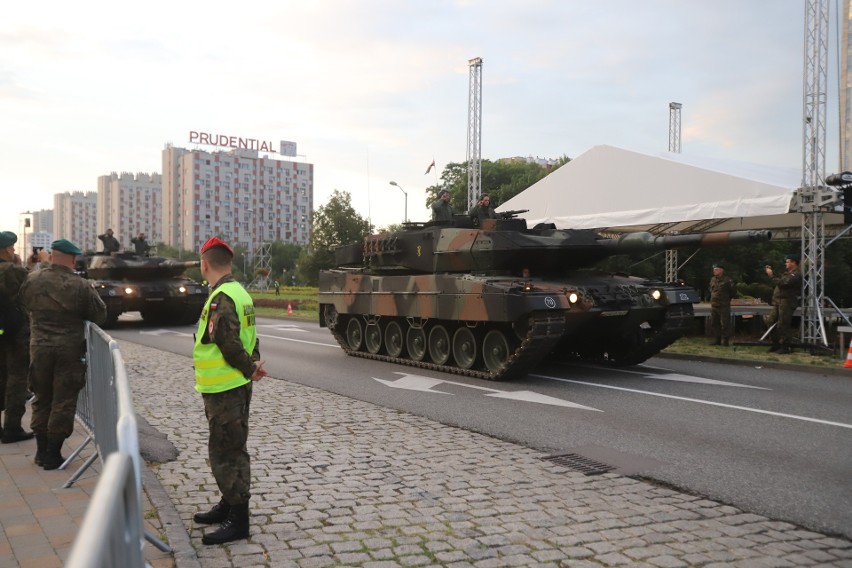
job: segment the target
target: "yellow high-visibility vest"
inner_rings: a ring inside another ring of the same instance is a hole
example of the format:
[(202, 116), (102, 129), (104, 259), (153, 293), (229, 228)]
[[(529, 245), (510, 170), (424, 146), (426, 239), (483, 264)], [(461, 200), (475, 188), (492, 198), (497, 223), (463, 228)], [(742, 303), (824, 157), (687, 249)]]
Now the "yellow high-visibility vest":
[(205, 344), (201, 343), (202, 337), (207, 329), (212, 299), (219, 292), (224, 293), (234, 301), (240, 321), (240, 339), (247, 353), (252, 354), (256, 343), (255, 315), (252, 298), (238, 282), (226, 282), (214, 290), (206, 302), (200, 317), (193, 354), (196, 381), (195, 390), (202, 393), (218, 393), (242, 386), (250, 382), (241, 371), (229, 365), (225, 360), (218, 346), (213, 342)]

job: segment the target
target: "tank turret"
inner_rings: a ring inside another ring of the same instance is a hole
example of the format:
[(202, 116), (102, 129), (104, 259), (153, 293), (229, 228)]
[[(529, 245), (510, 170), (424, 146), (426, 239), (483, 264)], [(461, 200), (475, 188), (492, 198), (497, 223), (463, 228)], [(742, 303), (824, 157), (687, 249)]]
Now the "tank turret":
[(628, 365), (642, 363), (694, 327), (693, 303), (698, 302), (698, 294), (691, 286), (592, 270), (594, 262), (615, 254), (681, 247), (704, 247), (770, 240), (769, 231), (742, 231), (696, 235), (655, 236), (647, 232), (608, 238), (589, 230), (557, 230), (552, 224), (528, 228), (525, 220), (513, 217), (517, 212), (505, 212), (500, 218), (484, 220), (479, 228), (467, 216), (457, 216), (452, 222), (407, 223), (402, 231), (371, 236), (335, 251), (339, 268), (320, 272), (319, 290), (320, 326), (327, 326), (346, 354), (494, 380), (521, 377), (544, 360), (555, 358)]
[(139, 311), (145, 322), (163, 325), (194, 323), (198, 318), (208, 295), (207, 287), (183, 275), (186, 269), (200, 266), (200, 261), (181, 261), (158, 256), (146, 256), (128, 252), (107, 254), (101, 253), (88, 254), (78, 258), (78, 272), (92, 281), (95, 288), (107, 306), (107, 321), (103, 327), (112, 327), (121, 313)]
[(664, 236), (656, 236), (646, 232), (626, 234), (617, 238), (605, 238), (592, 230), (560, 230), (550, 227), (528, 229), (524, 219), (486, 219), (481, 228), (412, 223), (407, 231), (367, 236), (363, 241), (336, 250), (337, 265), (343, 267), (368, 267), (377, 272), (448, 273), (495, 271), (517, 272), (525, 268), (543, 273), (588, 267), (602, 259), (616, 254), (684, 247), (706, 247), (766, 241), (772, 237), (770, 231), (738, 231), (719, 233)]

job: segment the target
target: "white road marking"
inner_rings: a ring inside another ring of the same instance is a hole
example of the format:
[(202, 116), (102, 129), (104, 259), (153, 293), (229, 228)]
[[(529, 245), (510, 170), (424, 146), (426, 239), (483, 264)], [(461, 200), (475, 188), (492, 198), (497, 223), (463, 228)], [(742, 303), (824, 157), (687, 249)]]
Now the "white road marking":
[(174, 335), (190, 337), (192, 336), (192, 334), (168, 329), (158, 329), (156, 330), (141, 331), (138, 333), (142, 334), (159, 336), (166, 335)]
[(339, 344), (333, 344), (317, 342), (304, 340), (300, 340), (286, 337), (274, 336), (276, 335), (257, 334), (258, 337), (270, 338), (284, 341), (288, 341), (322, 346), (338, 348), (339, 350)]
[(758, 409), (723, 403), (646, 391), (588, 382), (536, 374), (531, 374), (530, 376), (551, 380), (609, 389), (648, 395), (657, 397), (709, 405), (714, 406), (787, 418), (826, 425), (852, 429), (852, 424), (837, 422), (784, 413)]
[(600, 410), (553, 397), (530, 391), (503, 391), (496, 389), (443, 380), (400, 372), (396, 372), (403, 376), (396, 380), (386, 380), (373, 377), (373, 379), (389, 387), (394, 388), (441, 394), (453, 394), (433, 389), (442, 383), (489, 392), (484, 396), (543, 404), (601, 412)]
[[(641, 367), (650, 370), (648, 371), (639, 371), (626, 369), (614, 368), (609, 370), (621, 373), (641, 375), (646, 378), (659, 380), (663, 380), (720, 386), (727, 386), (760, 390), (773, 390), (768, 388), (718, 380), (677, 373), (668, 369), (651, 367), (642, 365)], [(653, 373), (649, 371), (665, 371), (665, 373)], [(591, 365), (586, 365), (587, 368), (594, 368), (601, 369)]]
[(271, 328), (280, 331), (291, 331), (307, 333), (308, 331), (298, 326), (290, 324), (261, 324), (256, 327), (260, 327)]

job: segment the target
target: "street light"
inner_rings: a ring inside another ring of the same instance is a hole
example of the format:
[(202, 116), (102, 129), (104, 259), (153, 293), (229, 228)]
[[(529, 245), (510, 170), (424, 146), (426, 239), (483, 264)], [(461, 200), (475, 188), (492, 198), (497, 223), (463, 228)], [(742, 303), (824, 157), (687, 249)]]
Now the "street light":
[(404, 200), (405, 205), (404, 222), (408, 222), (407, 213), (407, 193), (398, 183), (394, 181), (390, 181), (389, 184), (398, 187), (403, 193), (405, 197), (405, 202)]

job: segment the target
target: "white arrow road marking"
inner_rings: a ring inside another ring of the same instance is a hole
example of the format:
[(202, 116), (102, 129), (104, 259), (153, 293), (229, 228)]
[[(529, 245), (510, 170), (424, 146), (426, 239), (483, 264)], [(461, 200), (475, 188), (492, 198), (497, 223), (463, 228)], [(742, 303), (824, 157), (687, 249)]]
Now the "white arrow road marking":
[(441, 384), (448, 384), (477, 390), (488, 391), (487, 396), (504, 399), (509, 399), (572, 408), (601, 412), (600, 410), (530, 391), (503, 391), (490, 388), (410, 374), (399, 372), (395, 373), (404, 376), (394, 381), (380, 379), (375, 377), (373, 379), (389, 387), (424, 392), (453, 395), (433, 388)]
[(446, 381), (415, 375), (410, 375), (401, 373), (396, 374), (403, 374), (403, 377), (394, 381), (380, 379), (373, 376), (373, 379), (387, 386), (394, 388), (419, 391), (422, 392), (430, 392), (440, 394), (450, 394), (442, 391), (432, 390), (432, 388)]
[[(717, 380), (677, 373), (668, 369), (658, 368), (642, 365), (641, 367), (650, 371), (639, 371), (624, 369), (609, 369), (612, 371), (623, 373), (640, 375), (646, 378), (659, 380), (663, 380), (701, 384), (720, 386), (727, 386), (760, 390), (773, 390), (768, 388), (737, 383)], [(653, 370), (660, 371), (665, 371), (665, 373), (649, 373)], [(587, 365), (587, 369), (595, 366)]]
[(556, 381), (629, 392), (670, 399), (709, 405), (725, 408), (794, 419), (826, 425), (852, 429), (852, 424), (830, 421), (790, 414), (752, 408), (711, 401), (640, 390), (595, 383), (567, 379), (537, 374), (531, 374), (530, 376)]
[(158, 330), (142, 331), (138, 332), (141, 334), (153, 335), (157, 336), (168, 335), (174, 335), (190, 337), (193, 334), (166, 329), (156, 329)]

